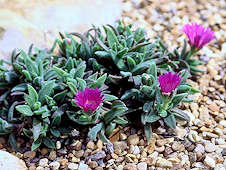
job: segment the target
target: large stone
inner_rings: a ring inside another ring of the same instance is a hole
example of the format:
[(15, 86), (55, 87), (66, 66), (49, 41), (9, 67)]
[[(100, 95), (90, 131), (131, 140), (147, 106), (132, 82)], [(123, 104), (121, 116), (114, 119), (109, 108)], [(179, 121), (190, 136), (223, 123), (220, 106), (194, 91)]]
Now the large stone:
[(121, 14), (121, 4), (122, 0), (108, 0), (107, 3), (103, 0), (75, 0), (67, 0), (63, 1), (59, 0), (42, 0), (38, 1), (20, 0), (0, 1), (0, 56), (9, 56), (11, 52), (14, 48), (21, 48), (27, 50), (30, 44), (33, 43), (37, 46), (42, 47), (50, 47), (59, 32), (83, 32), (92, 26), (92, 24), (99, 26), (106, 24), (113, 24), (117, 20), (118, 20)]
[(26, 170), (28, 169), (25, 164), (23, 160), (21, 160), (15, 156), (5, 151), (1, 151), (0, 149), (0, 170)]

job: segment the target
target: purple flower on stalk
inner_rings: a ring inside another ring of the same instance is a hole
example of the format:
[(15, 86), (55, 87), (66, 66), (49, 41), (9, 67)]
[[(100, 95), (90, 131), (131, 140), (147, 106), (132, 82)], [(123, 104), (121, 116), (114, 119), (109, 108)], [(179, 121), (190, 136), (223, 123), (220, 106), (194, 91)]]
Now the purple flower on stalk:
[(85, 88), (84, 92), (78, 91), (75, 97), (76, 102), (74, 103), (81, 107), (84, 111), (85, 112), (90, 112), (88, 111), (94, 112), (103, 101), (103, 96), (104, 96), (98, 88), (94, 89), (89, 88)]
[(71, 40), (69, 38), (65, 38), (66, 43), (69, 45), (71, 45)]
[(173, 74), (172, 72), (168, 72), (168, 73), (159, 76), (158, 80), (160, 84), (160, 86), (162, 93), (170, 93), (177, 88), (180, 83), (182, 79), (177, 73)]
[(189, 44), (197, 49), (201, 49), (201, 48), (212, 40), (216, 38), (213, 31), (209, 28), (205, 28), (205, 27), (196, 23), (192, 23), (190, 24), (186, 24), (182, 29), (182, 30), (187, 36), (189, 40)]

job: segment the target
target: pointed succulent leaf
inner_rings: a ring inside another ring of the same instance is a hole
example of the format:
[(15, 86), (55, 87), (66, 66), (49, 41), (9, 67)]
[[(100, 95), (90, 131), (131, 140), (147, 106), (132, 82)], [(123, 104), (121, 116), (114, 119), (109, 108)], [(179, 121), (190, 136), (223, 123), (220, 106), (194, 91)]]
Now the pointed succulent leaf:
[(177, 106), (188, 94), (186, 93), (180, 93), (182, 94), (178, 94), (173, 97), (172, 101), (173, 107)]
[(150, 141), (152, 134), (152, 129), (151, 124), (147, 123), (149, 124), (144, 125), (144, 130), (145, 136), (148, 142), (149, 141)]
[(127, 62), (129, 69), (129, 70), (133, 70), (133, 69), (136, 65), (136, 63), (133, 59), (132, 57), (128, 56), (127, 57)]
[(19, 84), (12, 88), (11, 91), (12, 92), (21, 91), (19, 92), (23, 91), (26, 91), (27, 89), (27, 83), (22, 83), (20, 84)]
[(124, 115), (125, 113), (128, 109), (124, 103), (120, 101), (116, 101), (112, 103), (112, 109), (106, 113), (105, 112), (104, 119), (104, 120), (106, 124), (112, 121), (115, 117)]
[(78, 82), (80, 88), (78, 89), (81, 91), (83, 91), (86, 87), (86, 81), (78, 77), (76, 79)]
[(33, 128), (32, 129), (34, 141), (36, 141), (39, 137), (41, 133), (42, 128), (42, 124), (40, 123), (33, 125)]
[(88, 133), (89, 138), (94, 141), (96, 141), (97, 134), (100, 132), (103, 126), (103, 123), (99, 123), (93, 127)]
[(190, 122), (190, 116), (189, 118), (188, 114), (177, 108), (175, 108), (171, 109), (171, 110), (175, 116), (176, 117), (180, 119), (184, 120), (188, 122)]
[(85, 62), (81, 62), (77, 67), (75, 71), (74, 78), (78, 77), (81, 78), (83, 77), (85, 69), (86, 69), (86, 65)]
[(69, 75), (69, 73), (68, 73), (62, 69), (55, 66), (53, 66), (53, 69), (60, 77), (65, 78), (63, 77), (68, 77)]
[(20, 120), (15, 118), (14, 117), (14, 113), (15, 107), (18, 103), (16, 100), (10, 107), (8, 111), (8, 122), (14, 122), (18, 120)]
[(66, 95), (68, 91), (69, 90), (65, 90), (61, 92), (54, 95), (53, 98), (57, 103), (62, 103), (63, 102)]
[(128, 47), (124, 48), (118, 52), (118, 55), (120, 58), (124, 56), (124, 54), (125, 54), (130, 50), (127, 48)]
[(147, 121), (145, 122), (152, 123), (158, 121), (161, 117), (156, 114), (153, 112), (152, 112), (148, 114), (145, 119)]
[(21, 55), (24, 57), (24, 61), (27, 69), (31, 76), (32, 75), (34, 77), (38, 76), (38, 75), (37, 72), (38, 74), (38, 69), (36, 64), (31, 60), (30, 56), (29, 56), (23, 51), (21, 51)]
[(113, 122), (121, 125), (124, 125), (128, 123), (129, 122), (121, 117), (118, 117), (114, 119)]
[(104, 84), (105, 81), (107, 77), (107, 76), (106, 72), (105, 74), (98, 78), (95, 82), (96, 83), (94, 83), (89, 87), (92, 88), (101, 88)]
[(153, 106), (153, 102), (146, 102), (143, 106), (143, 111), (147, 113), (150, 112)]
[(22, 70), (22, 72), (28, 81), (32, 81), (32, 78), (30, 74), (27, 70)]
[(41, 115), (47, 112), (48, 114), (49, 112), (49, 111), (46, 105), (41, 107), (37, 110), (33, 112), (35, 113), (33, 114), (37, 115)]
[(146, 61), (144, 62), (143, 62), (137, 65), (136, 66), (132, 71), (134, 74), (138, 74), (142, 72), (146, 69), (149, 68), (153, 61)]
[(28, 138), (32, 138), (33, 137), (33, 133), (31, 131), (24, 128), (23, 127), (23, 132)]
[(55, 144), (54, 143), (50, 138), (46, 137), (42, 139), (44, 140), (43, 141), (44, 145), (51, 149), (54, 149), (55, 148)]
[(66, 64), (65, 63), (65, 68), (69, 71), (74, 68), (74, 63), (72, 57), (69, 57), (69, 58)]
[(38, 94), (34, 88), (30, 85), (28, 83), (27, 87), (28, 91), (28, 95), (25, 95), (25, 100), (31, 108), (32, 106), (33, 108), (34, 104), (38, 101)]
[(16, 152), (19, 151), (19, 148), (18, 148), (16, 139), (14, 134), (11, 133), (9, 136), (9, 142), (11, 146)]
[(101, 58), (109, 58), (110, 56), (110, 54), (106, 51), (96, 51), (95, 54), (96, 55)]
[(60, 134), (59, 130), (52, 128), (50, 128), (50, 130), (51, 134), (55, 137), (59, 137), (60, 135)]
[(173, 114), (169, 114), (168, 116), (164, 118), (164, 121), (166, 125), (173, 129), (177, 128), (176, 127), (176, 120), (174, 115)]
[(45, 101), (45, 97), (46, 95), (49, 96), (52, 94), (53, 90), (53, 88), (55, 83), (52, 79), (52, 81), (48, 81), (44, 83), (44, 84), (40, 90), (38, 94), (39, 98), (39, 101), (43, 104)]
[(152, 75), (155, 79), (156, 81), (157, 79), (157, 68), (155, 62), (151, 62), (153, 63), (150, 63), (150, 66), (147, 72), (148, 73)]
[(33, 151), (37, 149), (38, 147), (39, 149), (39, 147), (42, 143), (42, 139), (40, 136), (37, 140), (32, 143), (32, 144), (31, 150)]
[(106, 102), (113, 101), (118, 99), (119, 98), (113, 95), (108, 94), (104, 94), (104, 102)]
[(140, 93), (141, 92), (137, 89), (132, 89), (127, 91), (122, 95), (121, 100), (125, 100), (132, 97), (138, 97)]
[(105, 132), (107, 136), (110, 136), (111, 135), (116, 126), (116, 123), (112, 122), (106, 127)]
[(16, 105), (16, 110), (21, 113), (25, 116), (32, 116), (33, 114), (32, 110), (31, 109), (28, 105), (18, 105), (17, 107)]
[(104, 27), (105, 31), (106, 31), (107, 39), (108, 44), (110, 48), (112, 48), (114, 44), (119, 45), (119, 43), (117, 37), (114, 32), (110, 29), (106, 27)]
[(105, 130), (103, 127), (99, 134), (99, 136), (100, 140), (104, 143), (109, 143), (110, 142), (105, 135)]
[(177, 92), (180, 93), (189, 92), (191, 90), (191, 86), (185, 84), (183, 85), (184, 84), (180, 85), (177, 87)]

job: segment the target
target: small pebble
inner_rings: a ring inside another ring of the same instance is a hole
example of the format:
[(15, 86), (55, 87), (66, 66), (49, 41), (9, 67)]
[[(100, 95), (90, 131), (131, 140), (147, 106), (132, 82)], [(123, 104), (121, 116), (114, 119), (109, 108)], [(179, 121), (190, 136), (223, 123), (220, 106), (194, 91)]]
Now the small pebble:
[(215, 168), (216, 164), (215, 160), (209, 156), (207, 155), (205, 159), (204, 160), (205, 165), (206, 165), (212, 168)]
[(214, 152), (216, 150), (216, 146), (213, 144), (209, 142), (208, 141), (205, 145), (205, 151), (211, 153), (209, 152)]
[(68, 169), (71, 170), (77, 170), (78, 168), (78, 164), (74, 163), (69, 163), (68, 165)]
[(43, 167), (47, 167), (48, 165), (48, 159), (46, 158), (42, 158), (44, 159), (40, 159), (39, 162), (39, 166)]
[(54, 170), (58, 170), (60, 166), (60, 163), (56, 161), (53, 162), (52, 161), (49, 165), (51, 169), (52, 168)]

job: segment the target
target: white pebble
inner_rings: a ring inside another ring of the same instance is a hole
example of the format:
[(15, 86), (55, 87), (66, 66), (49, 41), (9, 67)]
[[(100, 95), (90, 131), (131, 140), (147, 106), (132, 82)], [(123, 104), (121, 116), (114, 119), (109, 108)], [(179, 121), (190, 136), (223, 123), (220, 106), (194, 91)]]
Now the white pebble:
[(215, 168), (216, 164), (214, 159), (207, 155), (205, 159), (204, 158), (204, 163), (208, 166), (212, 168)]

